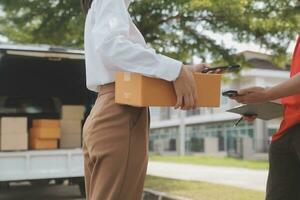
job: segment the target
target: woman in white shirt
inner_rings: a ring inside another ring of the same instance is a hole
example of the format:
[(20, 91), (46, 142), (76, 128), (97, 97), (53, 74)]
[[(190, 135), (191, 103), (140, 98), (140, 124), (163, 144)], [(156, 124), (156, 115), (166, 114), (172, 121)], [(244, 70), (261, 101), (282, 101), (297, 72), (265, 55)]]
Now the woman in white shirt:
[(174, 59), (158, 54), (147, 45), (143, 37), (131, 19), (127, 10), (131, 0), (80, 0), (86, 16), (85, 27), (85, 45), (87, 88), (99, 93), (96, 103), (86, 121), (83, 131), (83, 143), (85, 176), (87, 200), (140, 200), (142, 196), (144, 180), (148, 161), (147, 154), (148, 149), (149, 113), (148, 108), (140, 108), (115, 104), (114, 99), (114, 91), (115, 71), (123, 71), (134, 72), (149, 76), (158, 78), (173, 82), (177, 98), (176, 108), (187, 109), (192, 109), (196, 107), (197, 96), (195, 83), (192, 72), (202, 70), (207, 66), (203, 65), (187, 66)]

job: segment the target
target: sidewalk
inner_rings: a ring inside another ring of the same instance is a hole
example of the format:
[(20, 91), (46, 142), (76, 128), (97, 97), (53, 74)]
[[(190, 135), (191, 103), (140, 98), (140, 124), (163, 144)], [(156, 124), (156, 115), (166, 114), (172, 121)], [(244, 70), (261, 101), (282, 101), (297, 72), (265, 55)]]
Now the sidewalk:
[(169, 163), (161, 162), (149, 161), (148, 169), (146, 174), (160, 177), (178, 179), (183, 180), (187, 180), (207, 182), (212, 183), (221, 184), (250, 189), (262, 191), (265, 191), (266, 184), (268, 171), (266, 170), (256, 170), (240, 168), (222, 167), (207, 166), (201, 165), (181, 164)]

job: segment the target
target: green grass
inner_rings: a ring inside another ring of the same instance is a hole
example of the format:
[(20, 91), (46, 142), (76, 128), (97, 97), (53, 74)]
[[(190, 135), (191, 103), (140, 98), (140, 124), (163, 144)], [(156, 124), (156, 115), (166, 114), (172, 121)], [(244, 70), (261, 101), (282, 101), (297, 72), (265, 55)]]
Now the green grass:
[(150, 156), (150, 161), (157, 161), (166, 162), (177, 163), (186, 164), (203, 165), (216, 166), (235, 167), (253, 169), (268, 169), (268, 163), (263, 161), (248, 161), (231, 158), (225, 157), (219, 157), (199, 156)]
[(161, 178), (151, 176), (147, 176), (145, 184), (145, 188), (148, 188), (157, 191), (164, 192), (171, 195), (181, 197), (189, 198), (195, 200), (264, 200), (265, 196), (265, 193), (252, 190), (242, 189), (235, 187), (207, 183), (190, 181), (185, 181)]

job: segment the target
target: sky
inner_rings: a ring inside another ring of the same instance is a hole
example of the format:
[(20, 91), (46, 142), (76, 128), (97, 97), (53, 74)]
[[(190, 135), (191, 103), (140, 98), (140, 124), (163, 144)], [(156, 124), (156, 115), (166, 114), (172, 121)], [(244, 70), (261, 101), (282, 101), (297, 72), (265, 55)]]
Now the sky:
[[(229, 33), (225, 34), (220, 34), (208, 33), (208, 36), (216, 40), (218, 44), (223, 44), (226, 46), (224, 47), (236, 49), (236, 52), (239, 53), (245, 51), (251, 51), (258, 52), (266, 54), (271, 54), (270, 50), (265, 49), (254, 43), (242, 43), (238, 42), (233, 39), (233, 35)], [(287, 51), (290, 53), (292, 53), (296, 44), (296, 37), (295, 40), (292, 42)], [(193, 59), (193, 63), (199, 63), (203, 62), (201, 58), (197, 57), (194, 57)], [(210, 58), (205, 58), (207, 59), (206, 62), (208, 63), (212, 62), (212, 59)]]
[[(216, 40), (218, 44), (223, 44), (228, 48), (235, 48), (239, 52), (248, 50), (255, 51), (263, 53), (270, 53), (270, 51), (266, 49), (262, 48), (258, 45), (254, 43), (242, 43), (238, 42), (233, 39), (233, 35), (229, 33), (225, 34), (221, 34), (209, 32), (205, 34), (209, 34), (208, 36)], [(288, 49), (288, 52), (292, 52), (296, 42), (296, 38), (295, 41), (292, 42)]]
[(8, 39), (5, 37), (1, 35), (0, 36), (0, 42), (4, 42), (2, 43), (8, 42)]

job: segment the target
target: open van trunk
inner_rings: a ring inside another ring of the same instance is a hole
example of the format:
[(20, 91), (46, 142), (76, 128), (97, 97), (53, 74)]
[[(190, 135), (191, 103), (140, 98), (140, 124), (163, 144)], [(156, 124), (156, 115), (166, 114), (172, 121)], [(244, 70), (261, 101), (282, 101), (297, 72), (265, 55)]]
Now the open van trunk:
[(60, 105), (86, 105), (88, 111), (93, 103), (96, 95), (86, 89), (84, 57), (82, 51), (73, 51), (62, 49), (54, 49), (47, 46), (38, 47), (18, 46), (14, 45), (4, 46), (0, 46), (0, 115), (27, 115), (48, 118), (60, 118)]
[[(28, 119), (28, 127), (31, 127), (31, 119), (40, 118), (44, 119), (49, 118), (59, 119), (61, 116), (61, 105), (84, 105), (86, 108), (85, 116), (87, 116), (96, 98), (96, 94), (87, 90), (86, 86), (84, 56), (83, 51), (65, 49), (61, 48), (52, 48), (48, 46), (40, 46), (6, 45), (0, 44), (0, 116), (26, 116)], [(3, 184), (7, 185), (13, 181), (29, 181), (32, 183), (43, 181), (47, 183), (52, 179), (58, 184), (65, 180), (69, 180), (70, 183), (78, 183), (82, 194), (85, 195), (83, 173), (83, 156), (80, 148), (74, 148), (72, 149), (36, 150), (16, 151), (0, 151), (0, 163), (7, 163), (4, 165), (0, 165), (0, 191)]]

